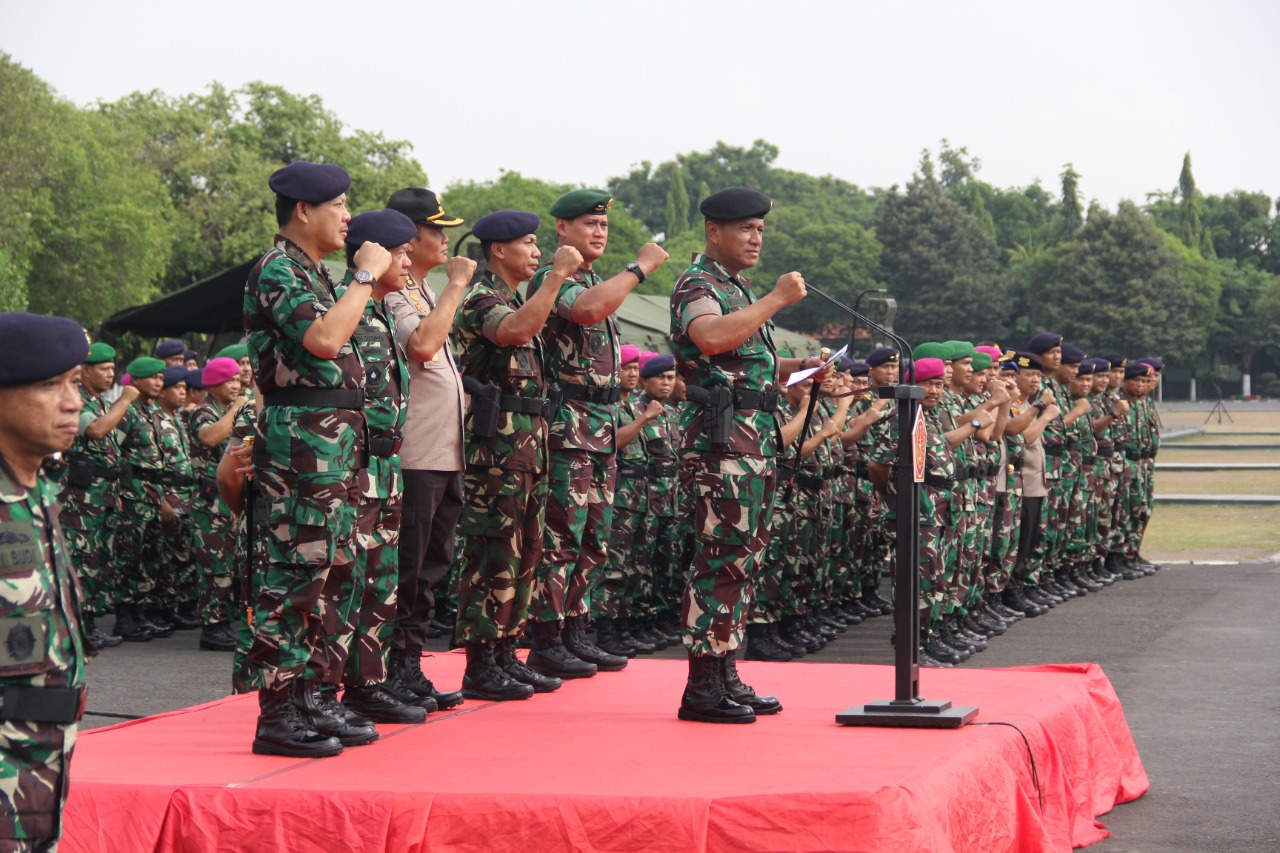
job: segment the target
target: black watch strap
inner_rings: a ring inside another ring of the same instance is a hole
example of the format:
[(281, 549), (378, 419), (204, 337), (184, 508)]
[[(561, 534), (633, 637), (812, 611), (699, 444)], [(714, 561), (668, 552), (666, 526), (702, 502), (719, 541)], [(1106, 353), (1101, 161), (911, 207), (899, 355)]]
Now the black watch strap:
[(632, 261), (626, 265), (625, 269), (635, 275), (639, 279), (639, 283), (643, 283), (646, 277), (637, 261)]

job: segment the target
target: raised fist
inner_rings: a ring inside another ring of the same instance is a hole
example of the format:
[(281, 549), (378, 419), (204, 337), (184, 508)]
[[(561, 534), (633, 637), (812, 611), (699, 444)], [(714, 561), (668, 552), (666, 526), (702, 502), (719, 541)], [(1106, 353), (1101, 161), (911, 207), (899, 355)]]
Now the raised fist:
[(1050, 420), (1056, 419), (1061, 413), (1060, 408), (1054, 403), (1049, 403), (1044, 410), (1044, 415)]
[(992, 383), (990, 397), (991, 401), (999, 405), (1011, 400), (1009, 392), (1006, 386), (1003, 382)]
[(662, 247), (655, 243), (650, 242), (642, 246), (637, 255), (637, 262), (646, 276), (650, 274), (661, 266), (668, 259), (669, 255)]
[(803, 276), (797, 270), (783, 275), (778, 279), (773, 292), (781, 298), (784, 305), (794, 304), (806, 297), (807, 293)]
[(986, 408), (977, 410), (974, 414), (974, 418), (981, 424), (981, 428), (985, 428), (991, 426), (995, 421), (995, 415)]
[(357, 251), (354, 258), (355, 268), (369, 271), (375, 281), (381, 277), (392, 264), (392, 254), (386, 249), (373, 241), (367, 241)]
[(1087, 397), (1083, 397), (1076, 400), (1072, 410), (1075, 411), (1080, 415), (1084, 415), (1091, 411), (1092, 407), (1091, 401)]
[(133, 384), (122, 386), (121, 397), (125, 399), (129, 403), (131, 403), (139, 397), (140, 393), (139, 389)]
[(461, 256), (453, 256), (446, 262), (446, 273), (450, 285), (463, 286), (469, 284), (477, 266), (476, 262), (469, 257)]
[(583, 264), (583, 257), (577, 249), (568, 245), (562, 245), (556, 251), (552, 260), (553, 273), (562, 278), (567, 278), (573, 275)]
[(1046, 406), (1056, 404), (1056, 396), (1052, 390), (1047, 388), (1040, 393), (1040, 402), (1044, 403)]
[(664, 404), (657, 400), (650, 400), (643, 414), (645, 420), (652, 420), (662, 416), (665, 410)]
[(1127, 414), (1130, 408), (1128, 401), (1121, 399), (1117, 400), (1113, 409), (1113, 415), (1116, 417), (1122, 417)]

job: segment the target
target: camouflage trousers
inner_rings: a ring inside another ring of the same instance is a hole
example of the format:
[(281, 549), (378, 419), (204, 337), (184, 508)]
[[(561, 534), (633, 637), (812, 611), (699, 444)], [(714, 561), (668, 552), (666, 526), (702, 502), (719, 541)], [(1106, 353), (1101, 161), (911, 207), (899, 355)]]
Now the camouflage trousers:
[(197, 585), (195, 565), (192, 558), (191, 545), (194, 527), (190, 511), (191, 502), (180, 497), (175, 517), (169, 522), (161, 521), (160, 528), (162, 535), (156, 589), (154, 595), (156, 606), (163, 610), (171, 611), (181, 606), (195, 606), (197, 599)]
[(749, 621), (756, 624), (777, 622), (785, 616), (800, 613), (804, 609), (800, 597), (803, 592), (801, 579), (805, 554), (811, 551), (818, 509), (816, 493), (808, 489), (793, 486), (788, 496), (785, 485), (769, 521), (768, 539), (751, 579)]
[(152, 504), (126, 498), (115, 521), (115, 534), (114, 575), (115, 579), (114, 598), (117, 603), (140, 606), (158, 606), (155, 597), (161, 570), (160, 566), (162, 538), (158, 507)]
[(0, 720), (0, 822), (0, 850), (52, 849), (42, 845), (56, 840), (61, 834), (61, 817), (68, 793), (69, 769), (77, 733), (77, 724), (40, 723), (15, 720)]
[(834, 604), (840, 600), (851, 586), (856, 591), (858, 584), (854, 583), (856, 562), (849, 532), (854, 512), (854, 504), (836, 500), (832, 506), (827, 541), (827, 566), (826, 581), (824, 593), (828, 604)]
[(111, 491), (90, 489), (86, 492), (69, 487), (64, 491), (64, 509), (60, 518), (70, 551), (70, 556), (82, 586), (84, 605), (87, 611), (100, 614), (110, 608), (114, 584), (113, 539), (114, 528), (111, 510), (116, 508), (117, 498)]
[(245, 658), (247, 687), (272, 689), (299, 680), (339, 679), (341, 672), (326, 669), (328, 643), (322, 596), (332, 574), (334, 585), (350, 584), (356, 567), (356, 507), (360, 500), (356, 471), (341, 469), (302, 473), (254, 459), (259, 495), (268, 517), (262, 536), (266, 559), (258, 565), (252, 620), (254, 638)]
[(1150, 520), (1152, 513), (1154, 486), (1154, 459), (1141, 459), (1135, 460), (1134, 477), (1129, 504), (1129, 522), (1126, 539), (1127, 554), (1131, 557), (1136, 557), (1140, 551), (1146, 528)]
[[(948, 532), (951, 525), (937, 523), (942, 520), (950, 520), (955, 517), (950, 496), (943, 490), (925, 485), (925, 490), (935, 509), (933, 518), (921, 518), (918, 537), (919, 547), (918, 570), (918, 608), (921, 613), (921, 625), (925, 627), (938, 623), (946, 612), (950, 597), (946, 578), (956, 559), (957, 539)], [(892, 535), (896, 537), (897, 529), (897, 518), (888, 517), (885, 525)]]
[(645, 574), (650, 567), (644, 557), (644, 524), (647, 513), (618, 502), (614, 508), (607, 558), (601, 569), (592, 610), (596, 615), (612, 618), (629, 618), (639, 616), (643, 603), (646, 584)]
[(942, 525), (942, 535), (948, 542), (940, 551), (943, 559), (940, 580), (944, 602), (943, 606), (945, 614), (950, 614), (962, 608), (963, 601), (969, 585), (972, 568), (968, 563), (962, 564), (962, 555), (967, 543), (972, 550), (972, 529), (975, 514), (964, 507), (969, 501), (968, 492), (957, 489), (959, 495), (947, 499), (946, 515), (941, 504), (937, 506), (936, 518), (950, 518), (950, 525)]
[(543, 552), (544, 510), (548, 492), (547, 475), (521, 471), (468, 467), (464, 473), (464, 500), (458, 530), (463, 539), (459, 554), (457, 623), (454, 635), (459, 643), (466, 644), (521, 636), (528, 618), (536, 570)]
[(682, 538), (683, 528), (676, 516), (645, 513), (642, 537), (644, 559), (648, 567), (645, 577), (649, 580), (649, 593), (643, 609), (643, 615), (671, 616), (679, 610), (681, 595), (685, 581), (685, 564), (680, 561), (683, 544)]
[(1056, 568), (1057, 561), (1061, 552), (1070, 483), (1061, 478), (1051, 479), (1046, 478), (1047, 495), (1043, 498), (1040, 516), (1040, 534), (1029, 560), (1029, 572), (1038, 579), (1043, 574)]
[(886, 565), (893, 559), (895, 535), (889, 523), (889, 510), (882, 499), (860, 504), (868, 514), (860, 547), (861, 551), (858, 572), (859, 584), (864, 587), (878, 585)]
[(199, 496), (193, 501), (191, 552), (195, 568), (199, 618), (204, 626), (210, 626), (230, 621), (237, 559), (241, 559), (240, 544), (232, 514), (219, 495), (214, 494), (211, 500)]
[(329, 646), (326, 670), (340, 674), (341, 683), (350, 686), (373, 686), (386, 680), (386, 654), (390, 637), (395, 625), (399, 573), (398, 550), (403, 501), (401, 494), (384, 500), (363, 496), (357, 508), (356, 531), (357, 543), (355, 568), (347, 585), (338, 582), (339, 575), (332, 573), (323, 593), (323, 608)]
[(550, 454), (545, 519), (545, 547), (536, 574), (529, 617), (541, 622), (555, 622), (564, 618), (586, 615), (589, 609), (591, 592), (607, 556), (609, 533), (612, 523), (616, 467), (615, 454), (554, 450)]
[(1129, 497), (1134, 473), (1129, 462), (1124, 456), (1123, 451), (1116, 449), (1117, 456), (1112, 465), (1113, 490), (1111, 509), (1111, 524), (1110, 535), (1107, 546), (1109, 553), (1126, 554), (1126, 537), (1130, 522), (1131, 508), (1129, 504)]
[(698, 454), (686, 451), (682, 458), (682, 488), (687, 488), (693, 505), (693, 555), (682, 600), (683, 643), (691, 654), (721, 656), (742, 644), (745, 621), (752, 593), (752, 580), (767, 546), (775, 493), (775, 460), (730, 454)]
[(984, 588), (985, 593), (1000, 593), (1007, 587), (1016, 562), (1021, 508), (1021, 494), (1017, 491), (994, 492), (991, 522), (991, 534), (985, 555)]

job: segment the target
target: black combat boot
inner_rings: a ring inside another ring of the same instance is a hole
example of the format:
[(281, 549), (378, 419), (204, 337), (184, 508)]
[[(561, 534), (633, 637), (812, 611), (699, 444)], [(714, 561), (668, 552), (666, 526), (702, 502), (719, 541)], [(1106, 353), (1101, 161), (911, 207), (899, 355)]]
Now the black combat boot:
[(635, 657), (639, 650), (629, 642), (623, 639), (623, 635), (619, 628), (620, 620), (610, 617), (600, 617), (596, 619), (597, 647), (607, 654), (625, 658)]
[(260, 714), (257, 723), (256, 735), (252, 747), (253, 753), (308, 758), (318, 758), (339, 755), (343, 750), (343, 745), (335, 738), (317, 733), (300, 710), (296, 700), (300, 681), (272, 689), (259, 689)]
[(626, 656), (613, 655), (596, 646), (586, 635), (584, 616), (570, 616), (565, 618), (561, 640), (565, 648), (572, 654), (582, 660), (595, 665), (600, 672), (620, 671), (627, 666)]
[(746, 627), (748, 641), (744, 659), (778, 662), (786, 662), (794, 659), (789, 651), (776, 643), (771, 636), (769, 630), (769, 625), (765, 623), (748, 623)]
[(408, 685), (404, 672), (404, 653), (393, 649), (388, 652), (387, 663), (387, 678), (380, 685), (383, 690), (389, 693), (402, 703), (420, 708), (428, 713), (438, 710), (439, 706), (434, 698), (420, 695)]
[(159, 611), (153, 608), (146, 608), (139, 606), (134, 606), (134, 613), (140, 627), (144, 628), (150, 632), (153, 638), (168, 638), (177, 630), (172, 623), (168, 622), (161, 616)]
[(566, 679), (585, 678), (594, 676), (598, 670), (596, 665), (583, 660), (570, 652), (561, 641), (561, 629), (559, 623), (552, 623), (529, 620), (528, 625), (532, 641), (532, 648), (525, 663), (532, 669), (540, 674)]
[(495, 661), (498, 667), (512, 679), (533, 688), (535, 693), (553, 692), (562, 686), (561, 679), (551, 676), (545, 676), (530, 669), (516, 654), (516, 638), (508, 637), (499, 641), (495, 647)]
[(461, 705), (465, 699), (460, 692), (438, 690), (430, 679), (426, 678), (421, 669), (422, 649), (418, 647), (406, 647), (402, 657), (402, 668), (400, 672), (406, 685), (421, 697), (434, 699), (439, 710), (447, 710)]
[(165, 619), (175, 625), (176, 630), (193, 630), (202, 627), (202, 623), (195, 611), (194, 605), (180, 605), (177, 609), (165, 611)]
[(861, 601), (868, 607), (878, 608), (881, 615), (891, 615), (893, 612), (893, 603), (879, 595), (878, 588), (878, 584), (865, 585), (861, 589)]
[(337, 699), (337, 687), (316, 682), (304, 682), (298, 681), (295, 695), (295, 701), (307, 725), (319, 734), (335, 738), (344, 746), (362, 746), (376, 741), (379, 736), (371, 721), (358, 714)]
[(138, 622), (138, 608), (134, 605), (118, 603), (115, 608), (116, 621), (113, 632), (124, 640), (130, 642), (144, 642), (153, 639), (151, 631)]
[(800, 616), (792, 615), (783, 618), (779, 635), (790, 645), (802, 647), (806, 652), (811, 653), (817, 652), (825, 644), (820, 639), (806, 630)]
[(782, 650), (789, 653), (794, 660), (807, 655), (807, 648), (802, 644), (794, 643), (783, 636), (780, 623), (776, 622), (771, 622), (767, 624), (767, 633), (770, 639)]
[(88, 610), (82, 614), (81, 621), (87, 642), (95, 648), (100, 650), (120, 646), (124, 641), (123, 637), (112, 634), (108, 634), (97, 625), (94, 614)]
[(936, 625), (926, 628), (922, 627), (922, 640), (921, 653), (946, 666), (953, 666), (968, 658), (969, 653), (960, 651), (942, 641), (941, 636), (940, 626)]
[(754, 723), (756, 718), (755, 713), (750, 707), (741, 704), (729, 697), (721, 674), (722, 660), (712, 655), (697, 655), (690, 653), (688, 678), (677, 717), (682, 720), (715, 723)]
[(427, 718), (427, 710), (422, 707), (405, 703), (380, 685), (370, 686), (347, 686), (343, 693), (342, 704), (352, 711), (376, 723), (393, 724), (417, 724), (425, 722)]
[(236, 638), (232, 632), (228, 623), (220, 622), (213, 625), (203, 626), (198, 646), (203, 650), (228, 652), (226, 651), (235, 651), (237, 644)]
[(657, 646), (653, 643), (646, 641), (643, 637), (637, 620), (626, 617), (620, 617), (615, 622), (619, 640), (635, 649), (636, 654), (643, 655), (652, 654), (657, 650)]
[(737, 671), (735, 651), (730, 651), (719, 659), (722, 679), (728, 697), (739, 704), (748, 707), (757, 715), (771, 715), (780, 712), (783, 708), (776, 696), (762, 696), (757, 694), (754, 689), (742, 682)]
[(462, 692), (465, 698), (497, 702), (528, 699), (536, 693), (534, 687), (516, 680), (497, 665), (494, 644), (487, 641), (465, 643), (467, 662), (462, 684)]
[(663, 650), (671, 646), (674, 642), (678, 642), (678, 637), (674, 640), (667, 636), (658, 629), (655, 618), (651, 615), (640, 619), (631, 619), (631, 628), (633, 635), (655, 646), (655, 650)]

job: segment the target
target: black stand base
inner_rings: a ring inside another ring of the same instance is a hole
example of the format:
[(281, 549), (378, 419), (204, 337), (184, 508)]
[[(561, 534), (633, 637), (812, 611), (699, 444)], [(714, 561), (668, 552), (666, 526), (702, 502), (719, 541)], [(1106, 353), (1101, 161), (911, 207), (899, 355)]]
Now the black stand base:
[(975, 719), (979, 710), (975, 707), (953, 707), (949, 700), (929, 700), (919, 699), (914, 701), (885, 700), (851, 707), (835, 716), (838, 724), (850, 726), (905, 727), (916, 728), (957, 728)]

